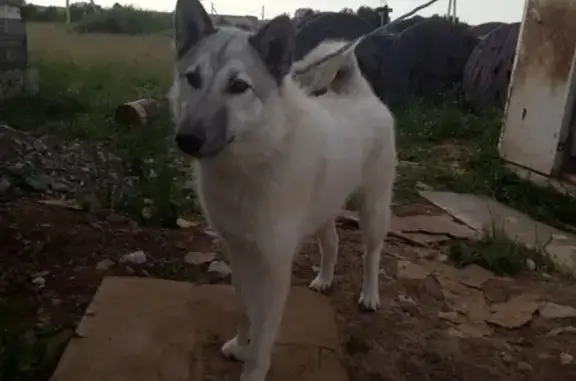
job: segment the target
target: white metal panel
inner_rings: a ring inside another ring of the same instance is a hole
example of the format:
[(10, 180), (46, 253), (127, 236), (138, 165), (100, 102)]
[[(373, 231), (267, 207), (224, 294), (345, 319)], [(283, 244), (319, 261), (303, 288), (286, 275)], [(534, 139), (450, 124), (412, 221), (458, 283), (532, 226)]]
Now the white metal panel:
[(4, 4), (5, 5), (0, 5), (0, 19), (13, 19), (20, 20), (21, 18), (20, 8), (12, 5), (8, 5)]
[(568, 132), (574, 106), (575, 83), (574, 76), (576, 37), (576, 0), (526, 0), (524, 12), (509, 90), (505, 120), (499, 146), (501, 156), (508, 161), (546, 175), (557, 175), (560, 169), (565, 149), (569, 150), (570, 146), (564, 148), (568, 136)]

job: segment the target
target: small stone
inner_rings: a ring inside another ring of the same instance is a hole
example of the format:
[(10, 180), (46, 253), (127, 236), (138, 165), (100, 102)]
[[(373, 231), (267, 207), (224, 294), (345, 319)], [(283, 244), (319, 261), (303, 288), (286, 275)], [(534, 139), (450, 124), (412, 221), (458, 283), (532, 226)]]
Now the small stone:
[(148, 207), (144, 207), (141, 212), (141, 215), (144, 220), (151, 220), (153, 217), (153, 213), (152, 208)]
[(205, 234), (212, 238), (213, 238), (217, 239), (218, 237), (217, 233), (211, 228), (209, 227), (204, 230), (204, 232)]
[(443, 263), (448, 262), (449, 258), (446, 254), (442, 254), (438, 255), (437, 259), (438, 261)]
[(574, 358), (571, 354), (565, 353), (561, 353), (560, 356), (560, 361), (562, 365), (569, 365), (573, 363), (574, 359)]
[(46, 281), (44, 277), (40, 276), (39, 277), (35, 277), (31, 282), (40, 288), (41, 288), (45, 287)]
[(519, 362), (517, 365), (518, 370), (524, 372), (532, 372), (533, 368), (532, 367), (529, 363), (525, 362)]
[(538, 359), (543, 360), (548, 360), (553, 359), (553, 356), (549, 355), (551, 354), (545, 353), (539, 353), (538, 355)]
[(429, 185), (419, 181), (416, 184), (416, 188), (421, 191), (429, 191), (433, 190), (433, 187)]
[(109, 269), (115, 265), (115, 262), (110, 259), (104, 259), (97, 263), (96, 268), (97, 270), (101, 271), (105, 271)]
[(57, 182), (52, 184), (51, 183), (50, 188), (53, 190), (57, 192), (67, 192), (71, 189), (70, 188), (67, 184), (61, 182)]
[(502, 360), (506, 363), (512, 363), (514, 360), (511, 354), (507, 352), (502, 352), (501, 354)]
[(527, 259), (526, 261), (526, 265), (529, 270), (531, 271), (535, 271), (536, 269), (536, 263), (531, 259)]
[(576, 309), (570, 306), (560, 305), (553, 303), (546, 303), (546, 305), (539, 311), (541, 316), (547, 319), (554, 319), (575, 318), (576, 316)]
[(124, 255), (120, 260), (121, 263), (125, 263), (136, 264), (140, 265), (146, 263), (147, 259), (147, 258), (146, 254), (142, 251), (139, 251)]
[(221, 261), (215, 261), (210, 264), (210, 265), (207, 272), (216, 274), (222, 278), (229, 276), (232, 272), (229, 266), (225, 262)]
[(398, 296), (398, 300), (402, 303), (414, 305), (418, 305), (417, 304), (413, 299), (412, 297), (403, 295), (404, 294), (399, 294)]
[(199, 224), (196, 222), (187, 220), (182, 218), (178, 218), (176, 222), (177, 226), (182, 229), (188, 229), (194, 227), (195, 227)]
[(52, 180), (50, 177), (43, 175), (32, 175), (24, 177), (24, 182), (31, 188), (36, 191), (44, 191), (48, 189), (52, 182)]
[(182, 189), (185, 191), (194, 191), (195, 187), (195, 182), (191, 180), (188, 180), (183, 184)]
[(576, 333), (576, 327), (572, 326), (565, 326), (567, 327), (563, 327), (555, 329), (546, 334), (546, 336), (556, 336), (565, 333)]
[(0, 178), (0, 195), (4, 194), (9, 190), (12, 185), (10, 181), (7, 177), (4, 176)]
[(200, 265), (212, 262), (216, 259), (216, 254), (214, 253), (191, 252), (190, 252), (185, 256), (184, 260), (187, 264), (196, 265)]

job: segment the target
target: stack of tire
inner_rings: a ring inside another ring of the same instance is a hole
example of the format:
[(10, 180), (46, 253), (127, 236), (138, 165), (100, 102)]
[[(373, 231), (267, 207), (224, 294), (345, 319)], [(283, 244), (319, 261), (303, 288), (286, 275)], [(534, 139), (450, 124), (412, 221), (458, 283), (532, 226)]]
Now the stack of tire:
[[(439, 17), (423, 18), (416, 15), (393, 26), (385, 32), (374, 35), (364, 40), (356, 50), (360, 68), (376, 94), (384, 102), (392, 105), (405, 103), (416, 97), (428, 99), (441, 98), (447, 93), (463, 98), (476, 109), (487, 107), (503, 107), (507, 91), (518, 36), (519, 24), (487, 23), (472, 27)], [(359, 16), (348, 13), (318, 13), (301, 24), (296, 35), (296, 59), (300, 59), (322, 41), (326, 39), (353, 40), (374, 30), (375, 26)]]
[(478, 111), (485, 109), (503, 109), (506, 101), (520, 28), (520, 23), (498, 25), (484, 34), (482, 39), (472, 53), (466, 65), (462, 81), (465, 99), (472, 108)]

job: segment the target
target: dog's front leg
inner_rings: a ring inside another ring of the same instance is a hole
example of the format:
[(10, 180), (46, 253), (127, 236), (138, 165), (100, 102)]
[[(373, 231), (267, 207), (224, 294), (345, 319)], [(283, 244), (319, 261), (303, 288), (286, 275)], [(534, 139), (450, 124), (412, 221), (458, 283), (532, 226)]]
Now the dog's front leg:
[(240, 381), (264, 381), (270, 367), (272, 350), (279, 330), (290, 286), (291, 266), (295, 245), (290, 245), (274, 250), (264, 250), (260, 257), (259, 266), (254, 266), (254, 271), (251, 278), (254, 282), (254, 293), (251, 297), (250, 306), (253, 310), (251, 330), (250, 355), (244, 365)]
[(245, 274), (250, 264), (245, 262), (249, 259), (240, 251), (235, 251), (229, 256), (232, 273), (232, 281), (236, 296), (238, 315), (237, 335), (224, 344), (221, 349), (222, 354), (228, 358), (240, 361), (246, 361), (248, 357), (249, 346), (250, 313), (248, 304), (250, 295), (250, 281)]

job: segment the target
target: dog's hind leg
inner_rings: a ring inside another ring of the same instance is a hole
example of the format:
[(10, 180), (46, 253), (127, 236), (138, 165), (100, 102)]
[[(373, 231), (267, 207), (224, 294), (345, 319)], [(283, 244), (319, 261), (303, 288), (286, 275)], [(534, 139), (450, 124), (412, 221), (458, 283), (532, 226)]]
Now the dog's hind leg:
[(332, 219), (320, 228), (317, 234), (318, 244), (321, 254), (321, 261), (319, 273), (314, 280), (310, 283), (309, 287), (315, 291), (322, 292), (330, 288), (333, 280), (335, 267), (337, 259), (338, 247), (339, 241), (334, 218)]
[(363, 187), (363, 198), (360, 210), (360, 225), (362, 232), (364, 248), (363, 267), (363, 282), (361, 294), (358, 302), (363, 307), (369, 310), (376, 310), (379, 306), (380, 302), (379, 297), (379, 279), (381, 254), (389, 227), (391, 215), (390, 207), (392, 196), (392, 189), (393, 185), (392, 176), (389, 178), (371, 178)]

